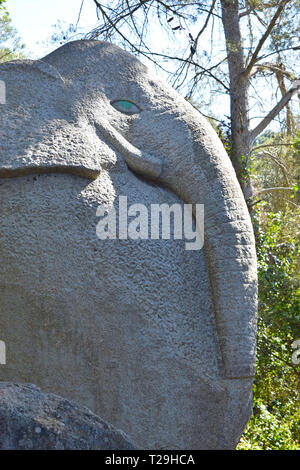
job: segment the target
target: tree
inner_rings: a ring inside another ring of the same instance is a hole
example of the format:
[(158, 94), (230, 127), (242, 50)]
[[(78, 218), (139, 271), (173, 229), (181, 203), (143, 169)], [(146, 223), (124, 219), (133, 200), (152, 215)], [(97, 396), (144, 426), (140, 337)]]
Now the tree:
[(0, 0), (0, 63), (11, 60), (24, 58), (23, 50), (25, 46), (21, 41), (17, 34), (17, 30), (12, 26), (12, 22), (6, 9), (5, 8), (5, 0)]
[[(281, 112), (285, 107), (289, 133), (294, 131), (294, 121), (290, 99), (300, 88), (300, 81), (297, 81), (291, 54), (299, 48), (296, 44), (296, 28), (294, 24), (297, 11), (297, 2), (293, 0), (268, 1), (256, 0), (211, 0), (207, 2), (199, 2), (172, 0), (119, 0), (100, 2), (93, 0), (96, 6), (99, 22), (98, 26), (85, 37), (92, 39), (102, 39), (116, 42), (132, 52), (153, 62), (164, 71), (168, 72), (169, 78), (174, 86), (184, 91), (186, 96), (195, 106), (205, 87), (202, 83), (206, 78), (212, 94), (226, 93), (230, 100), (230, 122), (226, 124), (226, 118), (212, 116), (221, 128), (225, 127), (229, 145), (228, 150), (246, 199), (250, 207), (254, 201), (254, 191), (249, 170), (251, 165), (251, 157), (256, 139)], [(249, 88), (254, 87), (259, 100), (270, 86), (266, 81), (275, 80), (282, 95), (254, 128), (250, 128), (249, 111)], [(161, 32), (171, 35), (172, 43), (161, 42), (161, 50), (156, 51), (151, 34), (154, 23)], [(207, 43), (201, 41), (209, 31), (212, 42), (211, 53), (206, 52)], [(222, 33), (223, 39), (219, 44), (214, 33), (216, 26)], [(182, 32), (186, 40), (186, 47), (182, 46), (182, 42), (176, 40)], [(211, 63), (216, 56), (216, 63)]]

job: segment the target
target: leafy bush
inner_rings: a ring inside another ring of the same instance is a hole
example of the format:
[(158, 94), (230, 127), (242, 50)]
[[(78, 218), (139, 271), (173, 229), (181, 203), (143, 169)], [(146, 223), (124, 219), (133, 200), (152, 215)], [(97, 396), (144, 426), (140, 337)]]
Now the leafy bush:
[(296, 275), (299, 271), (298, 250), (298, 230), (299, 223), (296, 212), (280, 212), (276, 213), (263, 211), (263, 206), (255, 217), (254, 223), (256, 233), (258, 264), (259, 292), (257, 361), (257, 372), (254, 384), (254, 405), (253, 414), (237, 448), (242, 450), (251, 449), (298, 449), (300, 442), (300, 402), (299, 385), (300, 367), (292, 363), (291, 357), (293, 351), (291, 347), (293, 341), (300, 338), (299, 295), (299, 282)]

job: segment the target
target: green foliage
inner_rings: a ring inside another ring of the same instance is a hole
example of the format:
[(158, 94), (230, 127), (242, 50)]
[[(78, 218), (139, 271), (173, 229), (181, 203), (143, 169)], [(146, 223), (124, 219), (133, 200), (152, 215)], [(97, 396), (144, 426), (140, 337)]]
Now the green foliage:
[(253, 414), (239, 444), (238, 449), (244, 450), (251, 449), (297, 449), (300, 445), (300, 379), (300, 367), (292, 363), (291, 357), (293, 351), (291, 347), (293, 341), (300, 338), (299, 287), (299, 281), (297, 277), (299, 266), (298, 254), (299, 250), (299, 213), (290, 211), (273, 213), (265, 211), (265, 206), (261, 206), (254, 219), (256, 233), (258, 264), (259, 292), (257, 361), (257, 370), (254, 386), (254, 409)]
[(20, 39), (17, 34), (17, 30), (12, 26), (12, 22), (7, 11), (4, 6), (4, 0), (0, 5), (0, 63), (11, 60), (24, 58), (24, 54), (23, 52), (25, 47), (22, 43)]
[(241, 439), (237, 450), (296, 450), (300, 447), (295, 440), (293, 434), (293, 428), (295, 428), (299, 422), (299, 416), (297, 417), (291, 413), (285, 415), (282, 413), (270, 412), (263, 402), (262, 400), (255, 400), (254, 405), (254, 414), (250, 421), (248, 426)]
[[(238, 449), (283, 449), (296, 449), (300, 447), (300, 399), (299, 386), (300, 366), (292, 363), (292, 342), (300, 338), (299, 286), (299, 214), (298, 201), (300, 132), (295, 137), (269, 131), (257, 139), (252, 160), (252, 179), (258, 192), (257, 200), (262, 199), (253, 219), (256, 237), (258, 264), (259, 294), (257, 351), (257, 371), (253, 391), (253, 414), (239, 444)], [(259, 190), (271, 187), (287, 187), (291, 190), (265, 192), (260, 194)]]

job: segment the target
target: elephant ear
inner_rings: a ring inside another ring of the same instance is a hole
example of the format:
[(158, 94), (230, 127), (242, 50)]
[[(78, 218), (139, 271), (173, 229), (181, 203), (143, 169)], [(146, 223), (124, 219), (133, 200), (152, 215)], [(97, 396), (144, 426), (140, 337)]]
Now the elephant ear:
[(61, 75), (58, 71), (56, 67), (42, 60), (33, 60), (26, 59), (22, 60), (14, 60), (7, 62), (1, 64), (1, 73), (10, 71), (17, 72), (22, 72), (41, 76), (42, 75), (46, 76), (63, 83), (64, 81)]
[[(18, 176), (27, 172), (30, 165), (39, 168), (39, 162), (34, 158), (32, 147), (41, 134), (41, 129), (43, 122), (50, 115), (57, 100), (56, 98), (64, 86), (64, 81), (55, 67), (40, 60), (17, 60), (0, 64), (0, 79), (5, 83), (6, 95), (5, 106), (1, 107), (0, 118), (0, 177)], [(27, 154), (31, 154), (29, 159), (23, 157)]]
[[(5, 105), (1, 105), (0, 118), (0, 178), (13, 177), (37, 173), (70, 173), (87, 178), (94, 179), (98, 177), (101, 170), (100, 156), (95, 153), (95, 147), (99, 142), (95, 131), (86, 125), (81, 127), (76, 124), (76, 96), (69, 81), (64, 78), (55, 66), (41, 60), (19, 60), (0, 64), (0, 79), (5, 83), (6, 95)], [(74, 152), (70, 152), (67, 147), (72, 137)], [(61, 143), (56, 146), (55, 140)]]

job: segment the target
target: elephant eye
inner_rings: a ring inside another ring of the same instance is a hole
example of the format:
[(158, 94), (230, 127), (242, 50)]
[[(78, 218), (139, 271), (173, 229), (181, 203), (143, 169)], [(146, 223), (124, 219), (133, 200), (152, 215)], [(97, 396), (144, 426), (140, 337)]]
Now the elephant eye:
[(140, 108), (132, 102), (128, 100), (116, 100), (112, 102), (111, 103), (111, 104), (114, 108), (123, 113), (128, 114), (133, 114), (140, 113)]

